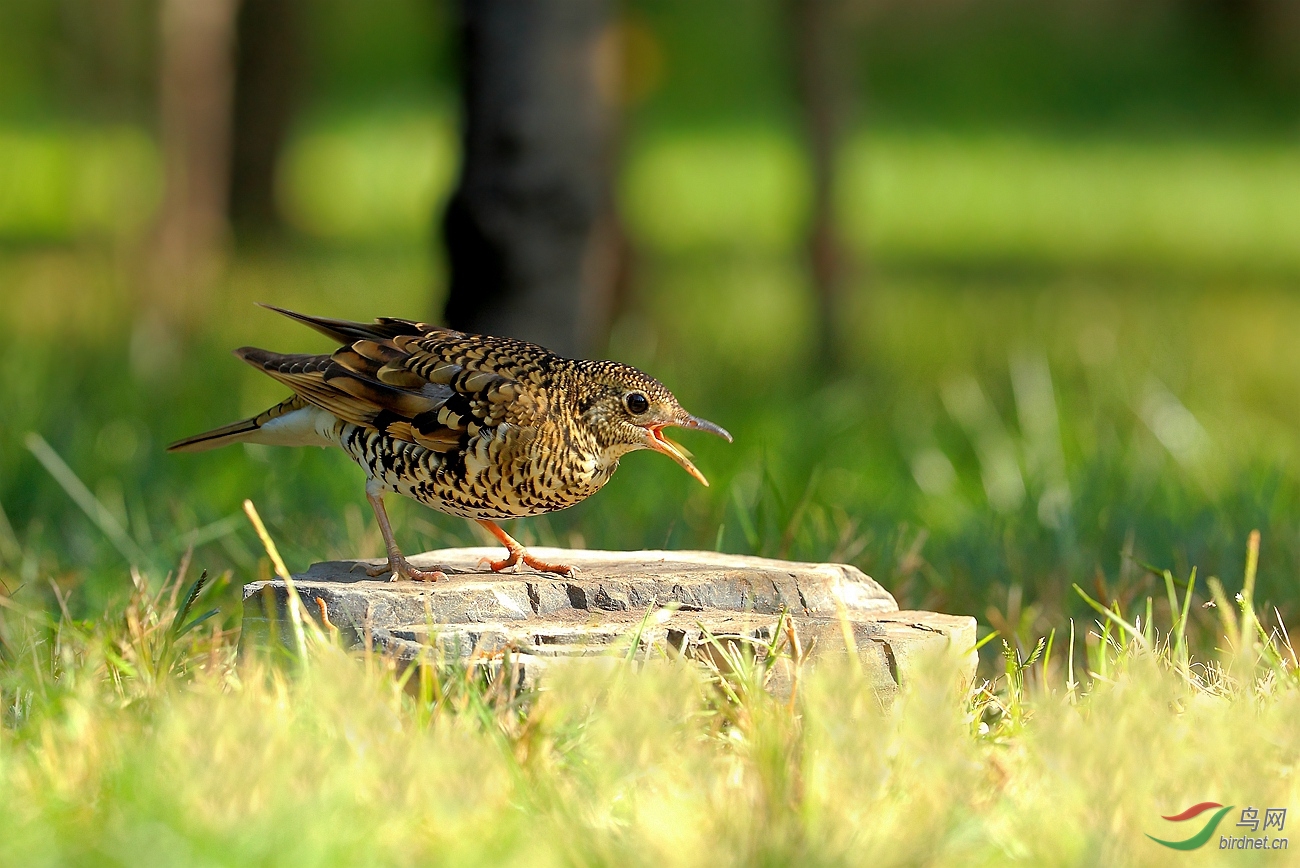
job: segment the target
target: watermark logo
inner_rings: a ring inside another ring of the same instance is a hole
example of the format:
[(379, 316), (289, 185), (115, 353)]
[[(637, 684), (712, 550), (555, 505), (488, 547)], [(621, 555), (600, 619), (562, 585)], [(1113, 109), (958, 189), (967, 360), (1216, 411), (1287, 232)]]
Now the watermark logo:
[(1148, 838), (1166, 847), (1178, 850), (1194, 850), (1206, 844), (1213, 835), (1222, 819), (1235, 806), (1224, 806), (1219, 803), (1206, 801), (1196, 804), (1175, 815), (1162, 816), (1162, 819), (1172, 822), (1183, 822), (1200, 816), (1208, 811), (1215, 810), (1214, 814), (1210, 816), (1201, 830), (1185, 840), (1172, 841), (1166, 840), (1147, 834)]
[[(1235, 850), (1288, 849), (1289, 838), (1258, 834), (1275, 828), (1279, 832), (1284, 830), (1287, 808), (1267, 808), (1263, 810), (1262, 827), (1259, 808), (1248, 806), (1241, 810), (1240, 818), (1236, 825), (1250, 829), (1255, 835), (1219, 835), (1219, 850)], [(1172, 849), (1188, 851), (1200, 848), (1210, 841), (1224, 817), (1235, 807), (1207, 801), (1196, 804), (1177, 814), (1161, 817), (1168, 822), (1183, 822), (1197, 818), (1212, 811), (1201, 830), (1184, 840), (1166, 840), (1147, 834), (1148, 838), (1161, 845)]]

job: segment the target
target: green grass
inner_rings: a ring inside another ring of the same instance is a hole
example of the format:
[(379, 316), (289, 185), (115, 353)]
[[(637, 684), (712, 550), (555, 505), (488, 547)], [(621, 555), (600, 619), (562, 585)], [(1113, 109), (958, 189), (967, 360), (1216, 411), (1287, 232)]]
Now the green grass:
[[(1145, 560), (1222, 575), (1236, 567), (1248, 531), (1262, 529), (1266, 555), (1259, 600), (1292, 615), (1297, 564), (1296, 396), (1300, 391), (1292, 336), (1300, 327), (1300, 303), (1282, 288), (1099, 286), (1070, 279), (1013, 281), (898, 272), (884, 275), (856, 296), (854, 359), (832, 378), (817, 378), (808, 364), (807, 304), (797, 272), (779, 260), (736, 257), (723, 261), (666, 260), (649, 267), (642, 313), (621, 325), (611, 352), (660, 375), (692, 411), (718, 420), (739, 435), (735, 446), (690, 439), (714, 485), (707, 490), (648, 455), (631, 455), (605, 492), (571, 511), (517, 524), (526, 538), (614, 547), (698, 547), (855, 562), (909, 603), (973, 613), (994, 626), (1045, 632), (1082, 607), (1067, 591), (1073, 582), (1123, 602), (1163, 590), (1134, 563)], [(381, 552), (361, 493), (361, 472), (336, 453), (232, 449), (181, 458), (160, 451), (169, 440), (256, 411), (278, 399), (281, 390), (228, 356), (228, 348), (248, 343), (290, 350), (324, 347), (316, 337), (251, 306), (255, 299), (360, 318), (382, 310), (419, 314), (434, 272), (421, 256), (304, 254), (241, 260), (211, 316), (212, 329), (175, 359), (113, 301), (110, 264), (58, 252), (8, 255), (0, 268), (13, 289), (3, 366), (8, 414), (0, 426), (0, 499), (24, 555), (5, 566), (5, 584), (41, 597), (48, 574), (77, 589), (73, 603), (96, 611), (121, 588), (122, 556), (25, 447), (26, 433), (38, 431), (156, 563), (173, 563), (198, 532), (197, 564), (247, 579), (258, 575), (258, 546), (233, 516), (246, 496), (259, 502), (295, 570), (321, 558)], [(396, 506), (402, 540), (410, 550), (473, 540), (467, 525), (410, 504)], [(375, 286), (378, 300), (353, 293), (357, 285)], [(1194, 631), (1212, 622), (1198, 609)], [(104, 295), (79, 294), (99, 282)]]
[[(846, 241), (859, 254), (894, 263), (937, 263), (960, 268), (1158, 270), (1179, 274), (1297, 276), (1300, 264), (1300, 152), (1290, 140), (1200, 141), (1104, 137), (1083, 140), (1005, 132), (957, 135), (886, 127), (853, 137), (840, 155), (841, 184), (837, 204)], [(722, 249), (787, 255), (796, 249), (809, 216), (809, 169), (794, 133), (774, 126), (722, 127), (713, 130), (653, 131), (630, 141), (619, 189), (628, 222), (640, 241), (665, 254), (699, 254)], [(457, 158), (453, 120), (445, 108), (383, 107), (367, 113), (323, 114), (302, 126), (283, 158), (278, 197), (288, 222), (304, 236), (328, 242), (391, 247), (421, 243), (434, 234), (433, 220), (453, 181)], [(139, 128), (72, 128), (0, 129), (0, 237), (15, 239), (129, 238), (144, 227), (159, 198), (161, 167), (156, 147)]]
[[(1256, 638), (1254, 612), (1271, 631), (1300, 611), (1300, 352), (1289, 150), (1280, 146), (948, 140), (898, 134), (852, 150), (843, 224), (852, 243), (874, 257), (850, 278), (842, 323), (848, 358), (832, 373), (816, 368), (812, 296), (797, 258), (804, 203), (799, 158), (781, 135), (667, 137), (635, 151), (622, 189), (639, 253), (633, 304), (616, 326), (608, 353), (655, 373), (694, 411), (731, 429), (735, 445), (683, 435), (713, 485), (706, 490), (652, 454), (630, 455), (606, 490), (575, 509), (512, 526), (527, 543), (709, 549), (858, 564), (908, 605), (976, 615), (981, 624), (984, 686), (963, 699), (941, 675), (914, 683), (893, 709), (832, 663), (808, 674), (792, 707), (751, 689), (720, 701), (714, 673), (654, 662), (635, 678), (569, 674), (523, 700), (452, 671), (404, 692), (382, 660), (354, 660), (323, 643), (306, 674), (264, 658), (235, 665), (239, 586), (271, 571), (239, 505), (252, 497), (293, 570), (327, 558), (381, 553), (358, 470), (337, 453), (247, 448), (169, 457), (167, 441), (265, 408), (282, 390), (227, 354), (245, 343), (294, 352), (326, 348), (318, 337), (251, 305), (260, 300), (346, 318), (434, 314), (442, 270), (420, 240), (451, 161), (430, 157), (404, 175), (402, 152), (437, 141), (438, 125), (406, 119), (407, 136), (386, 138), (360, 124), (303, 133), (284, 192), (304, 233), (295, 243), (234, 256), (202, 328), (181, 343), (137, 311), (131, 248), (37, 184), (26, 203), (0, 254), (0, 618), (0, 843), (10, 862), (160, 861), (491, 862), (737, 861), (1143, 864), (1174, 858), (1143, 837), (1177, 832), (1158, 818), (1202, 800), (1284, 807), (1294, 794), (1295, 662), (1283, 640)], [(161, 578), (193, 548), (190, 571), (215, 577), (196, 610), (220, 615), (169, 641), (174, 606)], [(396, 532), (408, 551), (475, 541), (467, 523), (395, 501)], [(1250, 533), (1262, 531), (1258, 569), (1238, 583)]]
[[(663, 257), (645, 262), (637, 309), (619, 324), (610, 353), (654, 372), (693, 410), (737, 433), (735, 446), (687, 436), (713, 486), (706, 490), (647, 454), (630, 456), (605, 492), (571, 511), (515, 524), (525, 538), (610, 547), (692, 547), (855, 562), (910, 604), (971, 613), (998, 629), (1043, 633), (1084, 609), (1067, 589), (1076, 582), (1107, 600), (1163, 595), (1158, 583), (1134, 565), (1141, 560), (1223, 575), (1240, 563), (1247, 532), (1261, 529), (1266, 553), (1258, 600), (1294, 615), (1300, 550), (1296, 444), (1300, 303), (1285, 285), (1167, 278), (1011, 277), (898, 268), (880, 271), (851, 295), (851, 359), (829, 378), (811, 366), (811, 311), (802, 276), (785, 258), (735, 254), (721, 258)], [(258, 502), (296, 570), (324, 558), (382, 551), (361, 495), (361, 473), (340, 455), (309, 450), (230, 449), (197, 456), (166, 456), (165, 442), (268, 407), (282, 392), (228, 355), (229, 348), (251, 343), (288, 351), (325, 348), (317, 337), (251, 305), (256, 300), (364, 319), (383, 311), (420, 315), (437, 280), (433, 263), (413, 252), (263, 254), (238, 260), (210, 315), (211, 326), (182, 353), (129, 317), (129, 284), (108, 255), (55, 250), (0, 253), (0, 278), (11, 291), (2, 313), (8, 339), (0, 353), (7, 414), (0, 422), (0, 502), (16, 537), (2, 580), (52, 604), (43, 577), (56, 576), (91, 613), (121, 591), (122, 556), (25, 447), (27, 432), (38, 432), (156, 564), (174, 563), (197, 538), (196, 564), (249, 579), (259, 574), (257, 543), (233, 516), (246, 496)], [(466, 524), (404, 502), (394, 508), (404, 546), (413, 550), (475, 540)], [(1194, 635), (1213, 621), (1197, 608)]]

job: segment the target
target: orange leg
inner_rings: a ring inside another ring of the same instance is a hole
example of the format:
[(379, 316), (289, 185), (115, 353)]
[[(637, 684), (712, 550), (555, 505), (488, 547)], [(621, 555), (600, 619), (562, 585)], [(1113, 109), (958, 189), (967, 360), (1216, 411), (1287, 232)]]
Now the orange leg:
[(529, 555), (524, 547), (491, 520), (477, 520), (479, 524), (487, 530), (507, 548), (508, 556), (504, 559), (489, 564), (492, 571), (499, 572), (520, 562), (538, 571), (569, 575), (576, 573), (576, 569), (568, 565), (547, 563)]

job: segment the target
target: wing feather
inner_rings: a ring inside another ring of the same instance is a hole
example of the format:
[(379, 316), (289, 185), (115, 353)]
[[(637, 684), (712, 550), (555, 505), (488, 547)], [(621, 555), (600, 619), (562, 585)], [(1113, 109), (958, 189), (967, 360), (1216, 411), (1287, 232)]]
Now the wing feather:
[(546, 403), (532, 391), (555, 358), (541, 347), (516, 340), (471, 335), (401, 319), (383, 318), (370, 325), (308, 316), (275, 309), (340, 341), (342, 346), (331, 355), (284, 355), (248, 347), (236, 353), (291, 389), (304, 400), (350, 423), (382, 430), (390, 436), (439, 452), (473, 449), (473, 440), (493, 436), (497, 427), (506, 422), (528, 425), (530, 413), (545, 411)]

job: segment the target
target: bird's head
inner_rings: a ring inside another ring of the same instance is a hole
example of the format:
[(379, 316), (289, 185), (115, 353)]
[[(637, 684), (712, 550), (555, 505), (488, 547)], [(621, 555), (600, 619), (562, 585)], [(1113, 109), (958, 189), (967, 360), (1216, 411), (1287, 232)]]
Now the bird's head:
[(709, 432), (732, 443), (732, 436), (720, 426), (687, 413), (668, 389), (652, 377), (632, 367), (614, 362), (582, 362), (581, 367), (590, 388), (579, 409), (582, 419), (591, 429), (604, 456), (612, 463), (628, 452), (640, 449), (651, 449), (669, 456), (706, 487), (710, 483), (691, 461), (688, 453), (683, 447), (664, 436), (663, 429), (672, 426)]

